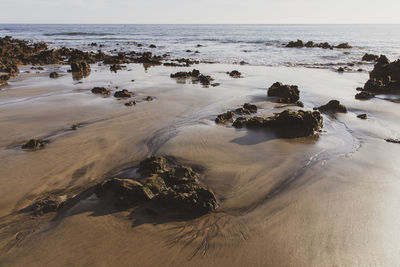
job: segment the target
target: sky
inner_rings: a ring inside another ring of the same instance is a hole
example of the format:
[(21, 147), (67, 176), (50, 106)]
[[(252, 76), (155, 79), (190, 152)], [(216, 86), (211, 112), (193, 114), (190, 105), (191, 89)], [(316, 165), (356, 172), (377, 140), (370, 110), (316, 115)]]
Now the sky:
[(80, 24), (87, 23), (110, 24), (238, 24), (288, 24), (297, 23), (301, 24), (316, 23), (328, 24), (367, 23), (400, 23), (400, 17), (398, 13), (400, 9), (400, 0), (282, 0), (137, 0), (8, 0), (0, 0), (0, 6), (1, 10), (0, 23), (65, 23)]

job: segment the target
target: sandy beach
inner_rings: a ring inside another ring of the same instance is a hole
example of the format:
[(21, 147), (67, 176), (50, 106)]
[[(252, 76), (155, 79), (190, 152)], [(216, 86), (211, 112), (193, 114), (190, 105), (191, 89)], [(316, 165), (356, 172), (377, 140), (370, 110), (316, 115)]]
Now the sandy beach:
[[(354, 99), (356, 88), (362, 86), (368, 78), (368, 72), (339, 73), (324, 69), (229, 65), (225, 64), (199, 64), (194, 67), (222, 84), (215, 88), (169, 78), (171, 73), (194, 69), (158, 66), (144, 69), (142, 64), (127, 64), (127, 69), (112, 73), (107, 66), (92, 65), (91, 75), (79, 81), (73, 80), (67, 66), (51, 65), (38, 73), (26, 73), (30, 66), (22, 67), (19, 76), (11, 80), (0, 92), (0, 266), (298, 266), (395, 266), (400, 260), (397, 207), (400, 203), (400, 161), (397, 144), (386, 142), (385, 138), (399, 138), (400, 127), (398, 123), (399, 105), (380, 96), (364, 102)], [(134, 177), (140, 160), (153, 155), (168, 155), (200, 171), (199, 183), (214, 191), (219, 204), (215, 211), (193, 219), (183, 220), (170, 217), (166, 214), (147, 214), (137, 207), (121, 210), (111, 205), (104, 205), (89, 189), (103, 180), (113, 177), (127, 178)], [(336, 98), (348, 108), (347, 114), (323, 115), (324, 127), (317, 136), (283, 139), (268, 130), (237, 129), (229, 125), (219, 125), (214, 122), (217, 115), (248, 102), (257, 105), (259, 116), (269, 116), (287, 109), (300, 109), (271, 101), (267, 96), (267, 88), (276, 81), (298, 85), (305, 111)], [(53, 192), (75, 200), (58, 212), (35, 216), (23, 210), (39, 198)], [(136, 106), (125, 107), (126, 100), (95, 95), (90, 90), (96, 86), (108, 86), (113, 91), (127, 89), (133, 92)], [(49, 141), (45, 148), (37, 151), (24, 151), (20, 146), (31, 138), (42, 138)], [(244, 78), (234, 79), (225, 73), (238, 69)], [(53, 80), (47, 76), (55, 70), (62, 76)], [(360, 120), (356, 115), (368, 113), (368, 120)], [(71, 126), (77, 123), (80, 127), (72, 131)], [(146, 96), (152, 96), (154, 101), (145, 101)]]

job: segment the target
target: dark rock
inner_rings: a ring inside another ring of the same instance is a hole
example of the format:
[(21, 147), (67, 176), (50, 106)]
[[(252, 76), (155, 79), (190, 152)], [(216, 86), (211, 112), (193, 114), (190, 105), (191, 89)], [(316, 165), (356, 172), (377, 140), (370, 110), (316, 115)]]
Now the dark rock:
[(391, 139), (385, 139), (385, 141), (392, 143), (400, 144), (400, 139), (395, 139), (389, 138)]
[(49, 75), (50, 78), (58, 78), (59, 76), (60, 75), (56, 72), (51, 72)]
[(340, 67), (337, 69), (338, 70), (336, 71), (341, 73), (345, 71), (346, 70), (342, 67)]
[(148, 96), (144, 99), (147, 101), (152, 101), (153, 99), (153, 97), (152, 96)]
[(125, 106), (132, 106), (136, 105), (136, 101), (132, 100), (133, 101), (129, 101), (125, 103)]
[(365, 53), (363, 57), (362, 56), (362, 61), (377, 61), (379, 57), (378, 55), (371, 54)]
[(148, 47), (151, 48), (156, 48), (156, 45), (152, 44)]
[(215, 120), (216, 123), (221, 124), (227, 123), (229, 122), (233, 122), (233, 120), (234, 112), (230, 111), (229, 111), (227, 112), (226, 112), (217, 116), (217, 118)]
[(111, 93), (109, 88), (101, 87), (95, 87), (90, 91), (95, 94), (110, 95), (110, 93)]
[(381, 55), (377, 61), (373, 69), (370, 73), (370, 79), (366, 83), (363, 90), (377, 94), (383, 94), (387, 93), (398, 94), (400, 93), (400, 60), (395, 61), (391, 63), (385, 55)]
[(229, 76), (230, 76), (234, 78), (241, 78), (241, 73), (239, 71), (235, 70), (231, 71), (229, 74), (228, 72)]
[(132, 92), (127, 91), (129, 90), (124, 89), (123, 90), (115, 92), (114, 95), (114, 97), (121, 98), (130, 98), (132, 96)]
[(251, 113), (256, 113), (258, 109), (257, 106), (249, 103), (245, 103), (243, 106), (243, 108), (247, 110)]
[(365, 91), (363, 91), (355, 95), (355, 98), (359, 100), (367, 100), (374, 97), (375, 95), (373, 93)]
[(150, 200), (155, 196), (149, 188), (144, 186), (139, 182), (134, 180), (128, 179), (112, 178), (101, 183), (97, 185), (96, 190), (96, 195), (103, 199), (111, 199), (114, 203), (119, 206), (129, 206), (136, 203)]
[(210, 85), (211, 81), (215, 80), (214, 79), (210, 77), (212, 76), (200, 74), (197, 79), (201, 84), (205, 86)]
[(286, 46), (286, 47), (291, 48), (300, 48), (304, 47), (304, 44), (302, 40), (296, 40), (298, 41), (293, 42), (295, 41), (290, 41)]
[(356, 118), (365, 119), (363, 120), (367, 119), (367, 114), (361, 114), (356, 116), (358, 117)]
[(30, 139), (28, 142), (22, 145), (22, 149), (37, 150), (43, 148), (46, 144), (47, 142), (41, 139)]
[(0, 86), (3, 86), (8, 84), (8, 80), (10, 79), (10, 75), (8, 74), (2, 74), (4, 75), (0, 75)]
[(174, 74), (171, 74), (170, 77), (173, 78), (183, 79), (190, 78), (198, 78), (200, 74), (200, 71), (195, 69), (194, 69), (190, 72), (178, 72)]
[(280, 103), (297, 103), (295, 102), (299, 100), (299, 93), (298, 86), (292, 85), (284, 85), (279, 82), (275, 82), (268, 90), (268, 96), (271, 97), (278, 97)]
[(326, 104), (316, 108), (314, 109), (322, 112), (339, 113), (347, 113), (347, 107), (339, 103), (341, 102), (337, 100), (331, 100)]
[(336, 46), (335, 47), (335, 48), (342, 49), (349, 49), (353, 47), (347, 43), (342, 43)]
[(85, 61), (76, 61), (71, 63), (71, 69), (72, 73), (75, 73), (75, 77), (78, 79), (83, 78), (81, 77), (86, 77), (90, 74), (91, 70), (90, 65)]
[(304, 103), (302, 101), (298, 101), (294, 104), (296, 104), (296, 106), (304, 108), (302, 107), (304, 107)]
[(214, 87), (220, 86), (220, 83), (212, 83), (211, 86)]
[(242, 65), (247, 65), (250, 64), (245, 61), (240, 61), (239, 64)]
[(302, 111), (304, 110), (294, 111), (286, 110), (282, 112), (274, 115), (274, 116), (266, 118), (258, 117), (245, 118), (241, 117), (236, 120), (233, 125), (234, 127), (239, 128), (246, 126), (248, 128), (265, 128), (273, 130), (278, 137), (287, 138), (292, 138), (308, 136), (315, 134), (315, 132), (320, 130), (323, 125), (323, 119), (321, 115), (318, 111), (310, 112), (312, 111)]

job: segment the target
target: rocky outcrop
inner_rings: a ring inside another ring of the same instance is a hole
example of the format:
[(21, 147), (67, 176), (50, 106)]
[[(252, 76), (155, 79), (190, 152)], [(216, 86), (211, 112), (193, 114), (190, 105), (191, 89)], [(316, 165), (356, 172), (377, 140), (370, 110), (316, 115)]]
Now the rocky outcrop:
[(189, 216), (198, 216), (217, 209), (217, 199), (212, 191), (199, 184), (198, 179), (200, 175), (191, 168), (180, 164), (170, 158), (158, 156), (145, 159), (140, 163), (138, 171), (142, 177), (139, 180), (114, 178), (105, 181), (96, 186), (96, 193), (101, 199), (110, 201), (114, 204), (120, 207), (128, 207), (136, 205), (144, 205), (154, 203), (156, 207), (165, 207), (174, 212)]
[(365, 53), (363, 57), (362, 56), (362, 61), (377, 61), (379, 58), (379, 56), (377, 55)]
[(299, 96), (300, 92), (297, 85), (284, 85), (279, 82), (275, 82), (268, 90), (268, 96), (271, 97), (278, 97), (280, 103), (295, 103), (299, 100)]
[(76, 61), (71, 63), (71, 71), (73, 75), (73, 78), (78, 80), (89, 76), (91, 71), (91, 68), (89, 64), (85, 61), (81, 60), (82, 61)]
[(386, 142), (400, 144), (400, 139), (396, 139), (388, 138), (390, 139), (385, 139)]
[(313, 41), (309, 41), (305, 43), (301, 40), (296, 40), (298, 41), (291, 41), (284, 47), (291, 48), (304, 48), (302, 47), (312, 48), (316, 47), (326, 49), (331, 49), (335, 48), (340, 49), (349, 49), (353, 47), (347, 43), (342, 43), (338, 45), (335, 46), (330, 44), (326, 42), (320, 43), (314, 43)]
[(318, 110), (322, 112), (337, 113), (347, 113), (347, 107), (339, 103), (341, 102), (337, 100), (331, 100), (326, 104), (316, 108), (313, 109)]
[(364, 86), (363, 91), (370, 92), (376, 94), (383, 94), (387, 93), (398, 94), (400, 93), (400, 60), (395, 61), (391, 63), (385, 55), (381, 55), (377, 61), (373, 69), (370, 73), (370, 79), (366, 82)]
[(111, 93), (111, 92), (109, 88), (101, 87), (95, 87), (90, 91), (95, 94), (110, 95)]
[(131, 97), (133, 93), (128, 91), (129, 90), (124, 89), (120, 91), (116, 91), (114, 94), (114, 97), (121, 98), (131, 98)]
[(65, 196), (60, 196), (52, 194), (51, 194), (47, 196), (39, 199), (34, 202), (29, 208), (28, 206), (28, 210), (33, 212), (34, 215), (43, 215), (47, 213), (54, 212), (58, 211), (61, 208), (65, 202), (66, 198)]
[(247, 118), (241, 117), (237, 119), (233, 124), (234, 127), (239, 128), (246, 127), (250, 129), (258, 128), (262, 128), (271, 129), (278, 137), (285, 138), (292, 138), (309, 136), (314, 134), (318, 131), (323, 127), (323, 119), (321, 115), (318, 111), (310, 112), (312, 111), (305, 111), (301, 110), (297, 111), (286, 110), (282, 112), (270, 117), (265, 118), (259, 117), (253, 117)]

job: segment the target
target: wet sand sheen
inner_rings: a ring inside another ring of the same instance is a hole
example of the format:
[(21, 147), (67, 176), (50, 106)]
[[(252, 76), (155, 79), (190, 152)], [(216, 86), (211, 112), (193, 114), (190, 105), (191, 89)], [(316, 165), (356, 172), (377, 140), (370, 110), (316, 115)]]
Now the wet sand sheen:
[[(224, 73), (239, 66), (217, 65), (199, 65), (200, 71), (212, 75), (222, 86), (215, 88), (203, 88), (199, 85), (178, 84), (168, 75), (181, 69), (159, 67), (143, 72), (141, 65), (132, 65), (133, 72), (122, 71), (115, 75), (99, 67), (81, 84), (71, 85), (71, 77), (66, 75), (56, 81), (23, 79), (15, 82), (6, 90), (0, 92), (0, 126), (7, 130), (0, 138), (1, 180), (0, 209), (2, 230), (0, 230), (0, 265), (100, 265), (157, 266), (161, 265), (220, 266), (261, 266), (380, 265), (395, 265), (399, 260), (399, 237), (397, 213), (400, 161), (397, 156), (398, 145), (386, 143), (383, 139), (399, 133), (400, 127), (396, 124), (399, 107), (394, 103), (378, 99), (362, 102), (354, 100), (355, 88), (366, 80), (366, 74), (350, 73), (343, 75), (324, 70), (240, 66), (240, 70), (246, 77), (242, 79), (232, 79)], [(185, 164), (202, 166), (203, 172), (201, 182), (214, 190), (220, 202), (220, 208), (215, 212), (190, 221), (174, 221), (139, 215), (135, 210), (117, 211), (111, 207), (101, 207), (95, 198), (84, 199), (52, 221), (44, 216), (32, 233), (11, 223), (24, 215), (8, 215), (25, 207), (40, 194), (59, 189), (79, 192), (91, 185), (136, 164), (145, 157), (153, 154), (172, 155)], [(284, 109), (266, 99), (266, 87), (278, 80), (285, 83), (298, 84), (306, 110), (337, 97), (351, 112), (334, 118), (324, 115), (324, 130), (318, 138), (279, 139), (266, 131), (250, 131), (215, 125), (213, 120), (217, 114), (247, 102), (258, 104), (260, 114), (269, 115)], [(156, 98), (151, 102), (141, 102), (129, 109), (113, 97), (105, 98), (92, 95), (88, 88), (109, 84), (134, 91), (140, 99), (149, 94)], [(29, 138), (47, 136), (51, 142), (44, 150), (29, 152), (9, 148)], [(76, 132), (68, 128), (75, 122), (86, 122)], [(356, 119), (356, 113), (369, 113), (369, 121)], [(23, 101), (13, 101), (24, 96), (28, 91), (31, 98)], [(135, 83), (128, 82), (134, 77)]]

